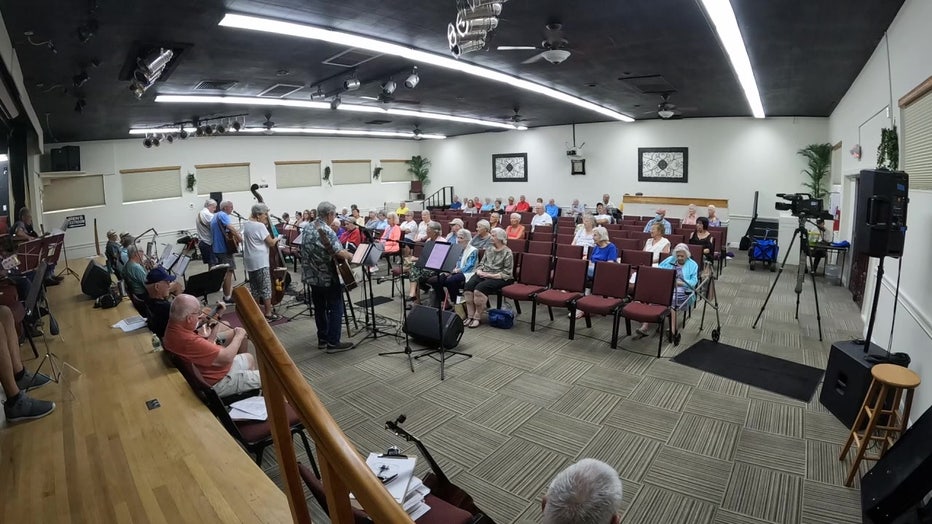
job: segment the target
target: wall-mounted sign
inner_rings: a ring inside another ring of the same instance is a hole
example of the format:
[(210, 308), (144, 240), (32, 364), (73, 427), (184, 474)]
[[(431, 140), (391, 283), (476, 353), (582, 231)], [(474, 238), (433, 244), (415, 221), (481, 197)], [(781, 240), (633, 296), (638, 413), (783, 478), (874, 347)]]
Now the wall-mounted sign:
[(66, 224), (67, 228), (85, 227), (86, 225), (85, 215), (66, 216)]

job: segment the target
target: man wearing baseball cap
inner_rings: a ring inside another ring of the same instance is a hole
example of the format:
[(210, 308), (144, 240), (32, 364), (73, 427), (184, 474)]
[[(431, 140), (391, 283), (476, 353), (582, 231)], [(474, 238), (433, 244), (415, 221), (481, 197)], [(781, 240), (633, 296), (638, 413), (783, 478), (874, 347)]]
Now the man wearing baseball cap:
[(170, 297), (179, 294), (183, 291), (179, 282), (176, 281), (176, 277), (160, 266), (149, 271), (146, 277), (146, 287), (148, 296), (145, 302), (149, 312), (147, 323), (150, 330), (161, 338), (164, 337), (169, 318), (171, 304)]

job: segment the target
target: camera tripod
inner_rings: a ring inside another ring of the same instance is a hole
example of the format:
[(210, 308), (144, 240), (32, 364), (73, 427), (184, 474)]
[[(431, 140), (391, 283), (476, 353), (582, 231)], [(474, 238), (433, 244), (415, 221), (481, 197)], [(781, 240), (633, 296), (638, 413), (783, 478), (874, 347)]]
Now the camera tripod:
[[(799, 263), (797, 267), (797, 276), (795, 288), (796, 298), (795, 319), (799, 321), (799, 312), (800, 296), (802, 292), (806, 273), (809, 266), (809, 258), (810, 250), (808, 240), (808, 233), (805, 227), (807, 220), (805, 214), (798, 217), (799, 223), (782, 261), (778, 272), (756, 319), (752, 327), (756, 329), (762, 315), (777, 284), (792, 250), (793, 245), (799, 237), (800, 241), (799, 252)], [(810, 270), (809, 273), (811, 278), (815, 300), (817, 324), (818, 324), (819, 340), (822, 341), (821, 315), (820, 310), (814, 272)]]

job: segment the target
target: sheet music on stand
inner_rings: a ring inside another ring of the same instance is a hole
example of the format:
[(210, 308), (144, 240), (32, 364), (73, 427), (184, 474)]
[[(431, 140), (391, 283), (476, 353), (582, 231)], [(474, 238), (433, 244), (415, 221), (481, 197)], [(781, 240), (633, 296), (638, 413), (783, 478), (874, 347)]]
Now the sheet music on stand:
[(171, 244), (166, 244), (164, 249), (160, 257), (160, 265), (167, 268), (173, 263), (177, 256), (170, 261), (166, 261), (170, 256), (174, 254), (172, 251), (173, 247)]

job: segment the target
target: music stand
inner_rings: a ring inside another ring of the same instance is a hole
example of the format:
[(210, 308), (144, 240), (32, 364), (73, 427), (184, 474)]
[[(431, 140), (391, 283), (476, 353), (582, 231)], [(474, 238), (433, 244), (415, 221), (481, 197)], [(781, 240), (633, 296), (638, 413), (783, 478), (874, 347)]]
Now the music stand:
[(359, 345), (368, 338), (376, 339), (380, 336), (390, 336), (394, 334), (380, 330), (376, 322), (377, 317), (375, 312), (374, 293), (372, 282), (372, 275), (368, 268), (377, 266), (383, 251), (381, 244), (360, 243), (350, 263), (361, 267), (363, 280), (362, 285), (363, 294), (364, 322), (365, 328), (369, 333), (355, 344)]
[[(25, 302), (26, 315), (24, 321), (24, 333), (32, 348), (36, 353), (36, 347), (30, 330), (26, 326), (34, 324), (37, 314), (40, 294), (50, 318), (51, 314), (45, 294), (44, 275), (48, 267), (47, 261), (43, 260), (39, 264), (31, 283), (30, 289)], [(32, 381), (24, 389), (29, 390), (47, 360), (49, 363), (51, 372), (48, 376), (53, 381), (59, 384), (64, 370), (62, 366), (66, 366), (79, 374), (83, 372), (63, 360), (50, 350), (47, 339), (45, 339), (46, 352), (36, 369)], [(50, 320), (50, 326), (54, 322)]]
[[(443, 315), (446, 305), (450, 299), (448, 290), (442, 285), (446, 274), (453, 270), (462, 255), (463, 248), (457, 244), (450, 244), (442, 242), (434, 242), (432, 246), (427, 247), (422, 254), (423, 268), (435, 271), (439, 282), (444, 289), (444, 299), (437, 310), (438, 326), (438, 343), (436, 348), (425, 348), (423, 353), (413, 358), (418, 359), (429, 356), (440, 363), (441, 380), (445, 380), (445, 369), (446, 357), (448, 353), (465, 357), (465, 360), (473, 356), (464, 352), (454, 351), (450, 348), (446, 348), (444, 344), (444, 328)], [(435, 356), (439, 353), (440, 357)]]

